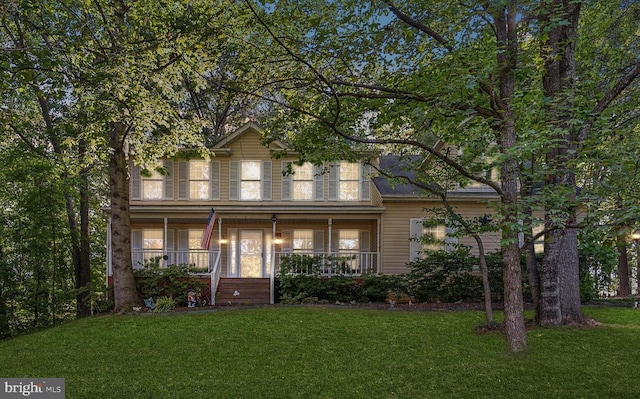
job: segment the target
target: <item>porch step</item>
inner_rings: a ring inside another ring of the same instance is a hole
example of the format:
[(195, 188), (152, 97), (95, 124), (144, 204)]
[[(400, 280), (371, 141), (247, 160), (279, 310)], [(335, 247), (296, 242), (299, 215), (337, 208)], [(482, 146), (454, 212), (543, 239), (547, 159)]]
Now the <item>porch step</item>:
[(221, 305), (236, 305), (259, 304), (270, 304), (270, 278), (221, 278), (218, 285), (216, 304)]

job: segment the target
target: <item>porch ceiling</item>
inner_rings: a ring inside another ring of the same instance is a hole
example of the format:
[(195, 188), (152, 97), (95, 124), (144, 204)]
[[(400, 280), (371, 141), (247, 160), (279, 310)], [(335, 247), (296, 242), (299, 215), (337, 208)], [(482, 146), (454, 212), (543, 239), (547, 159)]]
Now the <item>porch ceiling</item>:
[(378, 219), (385, 209), (381, 207), (361, 206), (357, 205), (331, 206), (261, 206), (241, 207), (217, 205), (209, 206), (194, 206), (190, 207), (180, 206), (131, 206), (131, 220), (137, 223), (157, 223), (163, 221), (166, 217), (169, 222), (177, 224), (198, 224), (205, 223), (211, 207), (215, 208), (218, 217), (225, 222), (261, 224), (266, 223), (271, 224), (271, 219), (274, 214), (279, 223), (295, 223), (300, 222), (326, 224), (331, 217), (334, 221), (359, 220), (371, 220)]
[[(294, 218), (288, 217), (278, 217), (277, 224), (285, 224), (289, 225), (302, 224), (307, 224), (328, 225), (328, 218), (318, 219), (314, 219), (304, 216)], [(271, 226), (272, 220), (265, 218), (243, 218), (223, 217), (223, 223), (244, 224), (251, 224), (253, 225), (262, 224)], [(167, 218), (169, 224), (183, 224), (187, 225), (202, 224), (206, 223), (206, 218), (201, 218), (197, 219), (191, 218)], [(333, 217), (333, 224), (364, 224), (370, 222), (376, 218), (337, 218)], [(163, 223), (165, 217), (145, 217), (141, 218), (131, 218), (137, 224), (152, 224)]]

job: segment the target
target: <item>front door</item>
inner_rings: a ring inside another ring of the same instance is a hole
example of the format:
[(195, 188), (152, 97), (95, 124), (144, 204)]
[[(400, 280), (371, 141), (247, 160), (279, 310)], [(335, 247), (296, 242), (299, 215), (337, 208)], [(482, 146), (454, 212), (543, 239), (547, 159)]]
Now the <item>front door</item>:
[(263, 277), (263, 267), (264, 263), (263, 250), (263, 234), (262, 230), (239, 230), (239, 277), (252, 278), (250, 277), (259, 278)]

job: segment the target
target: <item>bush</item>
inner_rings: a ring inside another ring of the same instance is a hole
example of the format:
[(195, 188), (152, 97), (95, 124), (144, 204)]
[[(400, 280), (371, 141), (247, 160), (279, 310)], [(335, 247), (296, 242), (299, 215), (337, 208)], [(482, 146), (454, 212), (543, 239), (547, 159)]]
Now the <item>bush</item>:
[(390, 297), (397, 301), (401, 297), (408, 294), (407, 279), (407, 275), (403, 274), (399, 275), (375, 275), (371, 274), (364, 276), (362, 286), (362, 293), (361, 302), (385, 302), (389, 296)]
[(324, 277), (317, 275), (283, 275), (281, 274), (277, 280), (278, 286), (278, 291), (281, 303), (290, 303), (335, 302), (344, 302), (359, 301), (362, 294), (361, 287), (358, 280), (345, 276), (334, 276), (330, 278)]
[(134, 271), (137, 289), (142, 298), (153, 298), (168, 297), (173, 299), (176, 304), (187, 305), (187, 294), (190, 289), (199, 294), (206, 288), (206, 284), (196, 277), (190, 274), (187, 267), (182, 265), (172, 265), (165, 268), (161, 268), (152, 266), (139, 269)]
[[(322, 258), (316, 258), (306, 255), (292, 255), (282, 259), (278, 276), (276, 280), (276, 297), (283, 303), (333, 303), (337, 301), (342, 302), (381, 302), (385, 300), (390, 290), (394, 290), (398, 284), (393, 276), (366, 275), (362, 278), (356, 278), (339, 274), (327, 277), (321, 275), (322, 267)], [(340, 266), (340, 262), (329, 262), (332, 264), (324, 266), (331, 267), (334, 273)]]
[(425, 258), (412, 261), (407, 265), (412, 269), (408, 276), (408, 291), (416, 300), (424, 302), (431, 301), (455, 302), (460, 300), (473, 301), (482, 300), (482, 286), (480, 277), (470, 274), (474, 266), (478, 264), (476, 257), (472, 256), (468, 248), (460, 248), (449, 252), (442, 250), (428, 252)]

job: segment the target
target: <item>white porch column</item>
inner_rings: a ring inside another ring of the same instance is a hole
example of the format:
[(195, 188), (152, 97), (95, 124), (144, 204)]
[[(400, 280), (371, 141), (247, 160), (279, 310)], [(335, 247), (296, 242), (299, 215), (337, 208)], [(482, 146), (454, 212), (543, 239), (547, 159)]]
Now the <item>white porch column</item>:
[(329, 218), (328, 221), (328, 254), (331, 255), (332, 251), (332, 218)]
[(376, 266), (377, 270), (377, 274), (381, 274), (381, 247), (382, 249), (381, 242), (381, 233), (382, 217), (384, 216), (379, 216), (377, 220), (377, 241), (376, 239), (377, 244), (376, 251), (377, 255), (376, 260), (377, 258)]
[(271, 219), (272, 221), (272, 226), (271, 249), (271, 255), (270, 278), (270, 305), (275, 303), (275, 260), (275, 249), (276, 229), (277, 218), (274, 214)]
[(164, 218), (163, 240), (163, 264), (165, 268), (167, 267), (168, 259), (167, 255), (168, 253), (168, 244), (167, 240), (168, 236), (168, 218)]

